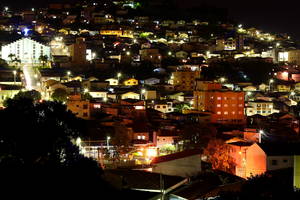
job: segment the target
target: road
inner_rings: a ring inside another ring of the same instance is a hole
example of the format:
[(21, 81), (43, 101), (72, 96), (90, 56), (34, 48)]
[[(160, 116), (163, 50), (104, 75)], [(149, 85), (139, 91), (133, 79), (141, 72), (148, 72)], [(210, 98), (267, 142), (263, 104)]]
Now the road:
[(23, 66), (23, 72), (25, 80), (25, 85), (27, 90), (38, 90), (36, 91), (42, 92), (41, 83), (40, 78), (41, 80), (41, 76), (38, 70), (36, 70), (30, 65), (27, 64)]

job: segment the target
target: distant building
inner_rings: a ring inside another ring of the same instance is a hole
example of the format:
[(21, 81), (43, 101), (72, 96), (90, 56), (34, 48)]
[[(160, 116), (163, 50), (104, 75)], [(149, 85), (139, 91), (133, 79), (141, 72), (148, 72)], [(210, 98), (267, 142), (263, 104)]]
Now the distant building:
[(29, 38), (23, 38), (16, 41), (6, 45), (2, 46), (1, 50), (2, 52), (2, 59), (6, 60), (9, 64), (11, 61), (11, 55), (15, 56), (15, 58), (20, 59), (20, 62), (24, 64), (28, 63), (32, 63), (35, 64), (40, 63), (40, 56), (47, 56), (49, 60), (51, 58), (50, 47), (48, 46), (33, 40)]
[(258, 100), (256, 101), (252, 101), (247, 103), (246, 111), (246, 115), (249, 116), (255, 115), (258, 114), (263, 116), (267, 116), (272, 114), (275, 113), (279, 113), (279, 110), (274, 109), (274, 105), (273, 102), (269, 101)]
[(140, 84), (139, 83), (139, 81), (137, 79), (131, 78), (129, 79), (128, 79), (124, 81), (124, 85), (128, 86), (132, 86)]
[(244, 92), (240, 92), (221, 89), (221, 84), (210, 82), (204, 82), (200, 81), (196, 83), (203, 86), (202, 87), (196, 86), (196, 91), (194, 91), (194, 109), (201, 111), (207, 111), (212, 113), (212, 122), (218, 123), (233, 124), (240, 124), (244, 123), (245, 119), (244, 110)]
[(180, 91), (193, 91), (195, 86), (195, 83), (196, 79), (200, 77), (200, 71), (184, 70), (180, 71), (177, 71), (172, 73), (172, 82), (175, 88), (175, 90)]
[(81, 95), (70, 95), (67, 101), (67, 109), (69, 110), (77, 116), (77, 117), (85, 119), (89, 119), (90, 117), (90, 102), (87, 100), (83, 100), (81, 97)]
[(73, 44), (69, 46), (70, 51), (71, 61), (75, 64), (86, 64), (86, 58), (87, 50), (86, 46), (85, 39), (80, 37), (81, 38), (76, 38), (76, 42)]

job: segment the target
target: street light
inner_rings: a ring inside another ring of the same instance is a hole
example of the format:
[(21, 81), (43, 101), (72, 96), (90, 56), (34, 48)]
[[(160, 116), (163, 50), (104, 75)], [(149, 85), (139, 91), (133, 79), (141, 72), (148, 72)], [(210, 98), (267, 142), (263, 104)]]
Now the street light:
[(223, 84), (226, 80), (226, 78), (222, 77), (220, 79), (221, 84), (222, 82)]
[(88, 93), (89, 91), (88, 87), (87, 89), (86, 87), (84, 90), (84, 93)]
[(15, 70), (13, 71), (14, 79), (14, 86), (16, 83), (16, 77), (17, 71)]
[(141, 92), (141, 99), (143, 99), (143, 96), (145, 98), (146, 89), (142, 89)]
[(271, 85), (274, 81), (275, 80), (271, 79), (269, 81), (269, 91), (271, 91)]
[(112, 138), (109, 136), (107, 136), (107, 149), (109, 149), (109, 140)]

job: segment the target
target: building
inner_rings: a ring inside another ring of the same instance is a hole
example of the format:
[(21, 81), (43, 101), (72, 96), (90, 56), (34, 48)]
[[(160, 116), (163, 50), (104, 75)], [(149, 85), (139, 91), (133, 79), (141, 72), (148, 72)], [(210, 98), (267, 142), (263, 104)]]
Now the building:
[(288, 62), (293, 64), (300, 65), (300, 50), (290, 50), (292, 51), (288, 51)]
[[(292, 168), (294, 164), (294, 154), (296, 149), (294, 145), (280, 144), (261, 144), (255, 143), (250, 146), (246, 147), (240, 152), (235, 152), (238, 154), (234, 157), (243, 157), (239, 160), (243, 161), (242, 165), (244, 169), (239, 171), (244, 171), (243, 177), (244, 178), (262, 174), (267, 171), (274, 170), (289, 168)], [(240, 176), (243, 174), (236, 174)]]
[(201, 151), (196, 149), (191, 149), (193, 150), (187, 150), (180, 152), (164, 156), (156, 157), (153, 159), (151, 164), (153, 165), (152, 172), (159, 173), (166, 175), (179, 176), (184, 177), (188, 177), (196, 175), (200, 173), (201, 171)]
[(105, 80), (106, 81), (108, 81), (110, 86), (115, 86), (119, 84), (119, 80), (114, 78), (110, 78)]
[(67, 109), (69, 110), (77, 116), (77, 117), (85, 119), (89, 119), (90, 117), (90, 102), (87, 100), (83, 100), (81, 97), (81, 95), (70, 95), (67, 101)]
[(163, 113), (167, 113), (172, 112), (174, 111), (173, 104), (172, 102), (158, 102), (160, 103), (156, 103), (154, 106), (154, 109)]
[(9, 44), (2, 46), (1, 50), (2, 54), (2, 59), (6, 60), (8, 63), (12, 62), (13, 57), (19, 59), (22, 64), (37, 64), (41, 62), (40, 59), (41, 56), (45, 56), (49, 59), (51, 58), (51, 54), (50, 47), (26, 37), (18, 40)]
[(207, 111), (212, 113), (212, 122), (215, 123), (236, 124), (240, 124), (244, 123), (245, 119), (244, 110), (244, 92), (238, 91), (231, 91), (227, 89), (220, 89), (222, 85), (218, 83), (198, 81), (197, 84), (196, 89), (194, 92), (194, 109), (201, 111)]
[(184, 70), (180, 70), (182, 71), (177, 71), (172, 73), (172, 78), (171, 82), (172, 82), (175, 88), (175, 90), (180, 91), (193, 91), (195, 86), (195, 83), (196, 79), (200, 77), (200, 71)]
[(87, 47), (86, 46), (85, 39), (80, 37), (78, 38), (76, 38), (76, 42), (73, 44), (69, 46), (70, 53), (71, 59), (71, 61), (75, 64), (86, 64)]
[(140, 99), (140, 94), (133, 92), (128, 92), (121, 94), (121, 98), (122, 100), (125, 99)]
[(131, 78), (124, 81), (124, 83), (125, 86), (132, 86), (140, 84), (139, 83), (139, 81), (137, 79)]
[(255, 100), (257, 101), (252, 101), (247, 103), (246, 111), (246, 115), (249, 116), (255, 115), (258, 114), (263, 116), (267, 116), (272, 114), (275, 113), (279, 113), (279, 110), (274, 109), (274, 105), (273, 102), (269, 101), (259, 100)]
[(3, 104), (5, 100), (9, 98), (13, 98), (21, 89), (22, 87), (19, 85), (8, 85), (0, 84), (0, 108), (3, 107)]

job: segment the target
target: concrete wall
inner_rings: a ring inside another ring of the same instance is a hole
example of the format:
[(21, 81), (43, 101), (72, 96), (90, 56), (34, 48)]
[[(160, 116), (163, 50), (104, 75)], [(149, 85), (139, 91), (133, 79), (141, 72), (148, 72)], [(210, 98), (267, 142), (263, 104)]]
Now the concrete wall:
[(201, 159), (200, 154), (196, 155), (195, 155), (183, 158), (161, 163), (155, 164), (155, 165), (152, 170), (153, 172), (167, 175), (176, 176), (187, 177), (191, 176), (196, 175), (201, 172)]

